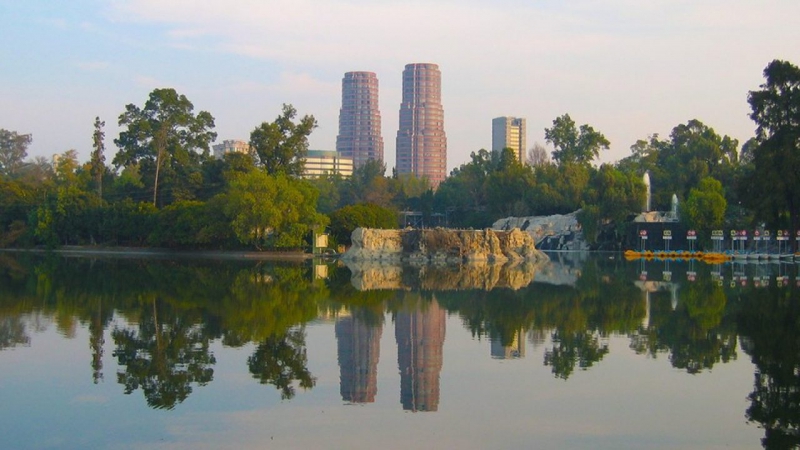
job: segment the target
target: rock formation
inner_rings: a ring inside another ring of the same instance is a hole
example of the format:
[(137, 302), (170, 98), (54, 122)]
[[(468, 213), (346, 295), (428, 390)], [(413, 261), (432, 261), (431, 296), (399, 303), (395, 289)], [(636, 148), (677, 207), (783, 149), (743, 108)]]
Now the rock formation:
[(482, 230), (419, 229), (386, 230), (358, 228), (351, 235), (352, 246), (341, 258), (346, 261), (382, 261), (386, 262), (455, 263), (482, 261), (497, 263), (526, 260), (535, 262), (549, 259), (546, 255), (536, 249), (534, 242), (530, 235), (517, 229), (501, 231), (488, 229)]
[(584, 238), (582, 228), (578, 222), (577, 217), (578, 211), (569, 214), (561, 215), (522, 217), (510, 217), (498, 220), (491, 227), (495, 230), (505, 230), (518, 229), (528, 234), (533, 238), (536, 248), (543, 250), (570, 250), (577, 251), (590, 250)]

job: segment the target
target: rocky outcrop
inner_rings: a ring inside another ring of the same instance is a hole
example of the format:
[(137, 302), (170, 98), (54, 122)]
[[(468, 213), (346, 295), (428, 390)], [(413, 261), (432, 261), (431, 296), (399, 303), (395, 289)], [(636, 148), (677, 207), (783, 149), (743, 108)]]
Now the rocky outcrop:
[(577, 219), (578, 211), (569, 214), (561, 215), (522, 217), (510, 217), (498, 220), (492, 225), (492, 229), (501, 231), (518, 229), (530, 235), (533, 239), (536, 247), (540, 250), (567, 250), (578, 251), (589, 250), (589, 246), (584, 238), (582, 229)]
[(363, 261), (440, 263), (487, 262), (500, 263), (510, 261), (540, 261), (548, 259), (546, 255), (536, 249), (534, 242), (530, 235), (517, 229), (503, 230), (479, 230), (421, 229), (383, 230), (376, 229), (358, 228), (351, 235), (352, 246), (341, 258), (346, 261)]

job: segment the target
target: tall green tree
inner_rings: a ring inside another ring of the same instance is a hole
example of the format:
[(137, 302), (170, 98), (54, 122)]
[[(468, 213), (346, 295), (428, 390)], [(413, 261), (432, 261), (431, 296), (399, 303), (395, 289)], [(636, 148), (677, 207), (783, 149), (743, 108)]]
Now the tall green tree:
[(603, 134), (587, 124), (583, 124), (578, 128), (575, 122), (567, 113), (554, 119), (552, 128), (545, 128), (545, 140), (554, 146), (553, 158), (558, 164), (573, 163), (588, 165), (599, 156), (599, 150), (608, 150), (610, 143)]
[(759, 209), (760, 218), (783, 226), (787, 220), (792, 229), (800, 229), (800, 68), (786, 61), (774, 60), (768, 64), (764, 71), (765, 82), (761, 85), (759, 90), (749, 92), (748, 99), (752, 112), (750, 116), (757, 126), (757, 146), (753, 151), (754, 169), (748, 183), (752, 192), (749, 198), (750, 205)]
[(91, 172), (97, 191), (98, 196), (102, 199), (102, 189), (103, 175), (105, 171), (105, 154), (104, 156), (105, 146), (104, 142), (105, 136), (103, 129), (105, 122), (100, 120), (99, 116), (96, 116), (94, 124), (94, 129), (92, 137), (93, 143), (93, 150), (91, 156)]
[(268, 174), (273, 175), (281, 173), (291, 176), (300, 176), (304, 168), (304, 159), (308, 150), (308, 137), (317, 125), (315, 118), (310, 115), (303, 116), (297, 123), (293, 122), (298, 112), (291, 104), (283, 104), (282, 114), (277, 117), (274, 122), (263, 122), (252, 131), (250, 137), (250, 146), (255, 151), (260, 163)]
[(302, 246), (306, 235), (316, 226), (326, 226), (328, 221), (327, 217), (316, 212), (317, 192), (308, 182), (289, 177), (283, 174), (272, 176), (258, 170), (234, 175), (226, 192), (212, 199), (230, 220), (234, 235), (241, 243), (258, 247), (298, 248)]
[[(176, 190), (184, 188), (181, 184), (199, 172), (200, 149), (207, 157), (210, 142), (216, 139), (216, 133), (211, 131), (214, 127), (214, 119), (210, 113), (201, 111), (195, 115), (193, 104), (183, 95), (178, 94), (174, 89), (166, 88), (153, 90), (143, 108), (130, 103), (119, 117), (118, 125), (124, 129), (114, 142), (120, 149), (113, 161), (116, 167), (139, 163), (143, 174), (152, 179), (153, 191), (153, 204), (158, 206), (160, 180), (162, 171), (169, 175), (171, 187)], [(188, 170), (191, 166), (198, 170)]]
[(704, 230), (714, 229), (722, 226), (727, 205), (724, 195), (722, 184), (712, 177), (707, 177), (700, 181), (696, 188), (692, 188), (686, 201), (683, 205), (681, 212), (681, 216), (689, 228), (694, 228)]
[(22, 166), (27, 154), (27, 149), (32, 141), (32, 136), (29, 134), (19, 134), (14, 131), (0, 129), (0, 176), (11, 177), (16, 175)]

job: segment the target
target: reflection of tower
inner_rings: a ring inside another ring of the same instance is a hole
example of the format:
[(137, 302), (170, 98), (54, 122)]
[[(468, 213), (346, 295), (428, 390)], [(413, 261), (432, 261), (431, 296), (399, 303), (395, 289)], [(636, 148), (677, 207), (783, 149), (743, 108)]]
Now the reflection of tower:
[(524, 331), (520, 329), (515, 333), (512, 341), (508, 346), (504, 346), (501, 339), (498, 337), (491, 339), (491, 356), (495, 359), (517, 359), (524, 358), (525, 354), (525, 346)]
[(437, 411), (440, 391), (439, 386), (439, 377), (443, 361), (443, 346), (445, 335), (445, 311), (439, 307), (435, 299), (423, 310), (419, 309), (412, 312), (400, 312), (397, 316), (395, 328), (396, 339), (398, 347), (398, 361), (401, 378), (401, 401), (404, 410), (417, 411)]
[(334, 329), (338, 345), (338, 361), (340, 368), (340, 393), (344, 401), (356, 403), (373, 403), (377, 392), (377, 369), (382, 331), (382, 325), (370, 326), (351, 316), (338, 318)]

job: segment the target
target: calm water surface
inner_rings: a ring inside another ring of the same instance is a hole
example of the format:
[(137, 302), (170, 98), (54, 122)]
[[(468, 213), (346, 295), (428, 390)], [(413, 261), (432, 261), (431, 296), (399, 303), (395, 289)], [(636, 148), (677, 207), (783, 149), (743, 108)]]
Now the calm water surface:
[(49, 257), (0, 253), (0, 448), (471, 448), (657, 448), (796, 448), (800, 443), (800, 284), (794, 264), (711, 265), (683, 262), (628, 262), (609, 255), (553, 255), (553, 263), (543, 266), (434, 268), (352, 267), (318, 264), (289, 265), (258, 262)]

